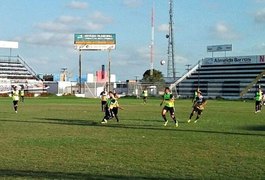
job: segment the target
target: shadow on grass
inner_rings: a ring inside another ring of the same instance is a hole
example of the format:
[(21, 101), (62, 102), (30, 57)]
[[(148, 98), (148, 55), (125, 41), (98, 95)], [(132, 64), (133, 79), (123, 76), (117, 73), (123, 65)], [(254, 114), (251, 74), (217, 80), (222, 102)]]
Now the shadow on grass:
[(265, 131), (265, 125), (254, 125), (256, 126), (252, 125), (254, 126), (248, 126), (241, 128), (243, 129), (251, 131)]
[(153, 180), (164, 179), (166, 178), (154, 178), (135, 176), (131, 177), (129, 176), (109, 175), (97, 175), (82, 173), (75, 173), (55, 172), (41, 171), (21, 170), (16, 170), (4, 169), (0, 169), (0, 178), (30, 178), (37, 179), (41, 178), (54, 179), (148, 179)]
[[(160, 131), (162, 130), (166, 131), (183, 132), (191, 132), (200, 133), (215, 134), (232, 135), (253, 136), (265, 136), (265, 134), (255, 133), (234, 132), (219, 131), (205, 130), (185, 129), (176, 128), (170, 127), (171, 128), (165, 127), (159, 127), (151, 125), (132, 125), (128, 124), (110, 123), (102, 125), (100, 122), (97, 122), (89, 120), (74, 120), (54, 118), (34, 118), (41, 121), (35, 121), (29, 120), (31, 121), (9, 120), (0, 120), (0, 121), (7, 122), (31, 123), (49, 124), (62, 125), (67, 125), (84, 126), (88, 126), (110, 128), (118, 128), (131, 129), (152, 130), (156, 130)], [(110, 120), (113, 121), (115, 120)]]

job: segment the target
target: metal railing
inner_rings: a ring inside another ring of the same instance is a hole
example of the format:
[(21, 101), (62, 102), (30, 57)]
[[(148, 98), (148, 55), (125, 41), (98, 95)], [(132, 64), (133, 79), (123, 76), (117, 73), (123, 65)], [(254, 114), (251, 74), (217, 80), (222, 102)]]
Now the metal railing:
[(17, 57), (18, 59), (27, 69), (37, 80), (42, 80), (37, 74), (26, 62), (22, 57), (18, 55)]
[(171, 90), (184, 80), (188, 77), (195, 71), (199, 68), (201, 61), (202, 60), (198, 61), (198, 63), (193, 66), (189, 71), (184, 73), (178, 80), (171, 84), (169, 88), (171, 89)]
[(261, 72), (252, 82), (241, 91), (240, 96), (241, 98), (251, 89), (253, 85), (257, 83), (262, 77), (263, 79), (263, 77), (265, 74), (265, 70)]

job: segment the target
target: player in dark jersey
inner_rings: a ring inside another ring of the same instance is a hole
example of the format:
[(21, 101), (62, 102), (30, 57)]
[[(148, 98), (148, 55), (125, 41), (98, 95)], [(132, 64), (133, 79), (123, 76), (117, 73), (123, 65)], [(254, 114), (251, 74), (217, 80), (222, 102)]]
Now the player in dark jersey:
[(195, 112), (196, 114), (197, 112), (197, 116), (194, 122), (195, 123), (197, 123), (198, 119), (199, 119), (201, 114), (202, 114), (202, 110), (203, 111), (206, 104), (206, 101), (202, 95), (201, 91), (198, 91), (197, 94), (197, 96), (194, 103), (192, 111), (188, 120), (188, 123), (192, 122), (191, 121), (191, 119)]
[(163, 97), (163, 99), (161, 103), (160, 104), (161, 107), (165, 102), (165, 105), (163, 109), (162, 108), (162, 113), (161, 113), (164, 120), (165, 121), (164, 126), (167, 126), (168, 121), (166, 117), (166, 114), (169, 110), (170, 114), (170, 115), (175, 124), (176, 127), (178, 127), (178, 121), (176, 119), (175, 115), (174, 100), (175, 100), (173, 95), (170, 90), (169, 87), (166, 87), (165, 90)]

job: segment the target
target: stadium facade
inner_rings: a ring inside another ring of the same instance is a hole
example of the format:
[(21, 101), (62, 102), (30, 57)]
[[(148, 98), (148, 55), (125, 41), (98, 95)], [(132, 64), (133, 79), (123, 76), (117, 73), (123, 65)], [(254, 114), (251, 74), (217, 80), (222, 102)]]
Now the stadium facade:
[(209, 98), (217, 98), (219, 97), (228, 99), (245, 98), (253, 98), (258, 87), (264, 87), (265, 83), (265, 77), (264, 79), (265, 69), (265, 55), (258, 55), (254, 56), (248, 56), (226, 57), (219, 57), (207, 58), (203, 59), (188, 72), (180, 79), (172, 85), (177, 88), (176, 89), (180, 97), (193, 97), (194, 91), (198, 88), (202, 91), (203, 95)]

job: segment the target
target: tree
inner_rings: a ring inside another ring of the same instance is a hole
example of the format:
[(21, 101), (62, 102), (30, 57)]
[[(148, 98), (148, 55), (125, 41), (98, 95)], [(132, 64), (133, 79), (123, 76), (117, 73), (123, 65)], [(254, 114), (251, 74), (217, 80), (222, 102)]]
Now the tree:
[(143, 77), (142, 82), (151, 83), (163, 83), (165, 82), (163, 76), (162, 72), (154, 69), (153, 71), (153, 75), (151, 77), (150, 72), (152, 70), (146, 70), (144, 74), (143, 73)]

